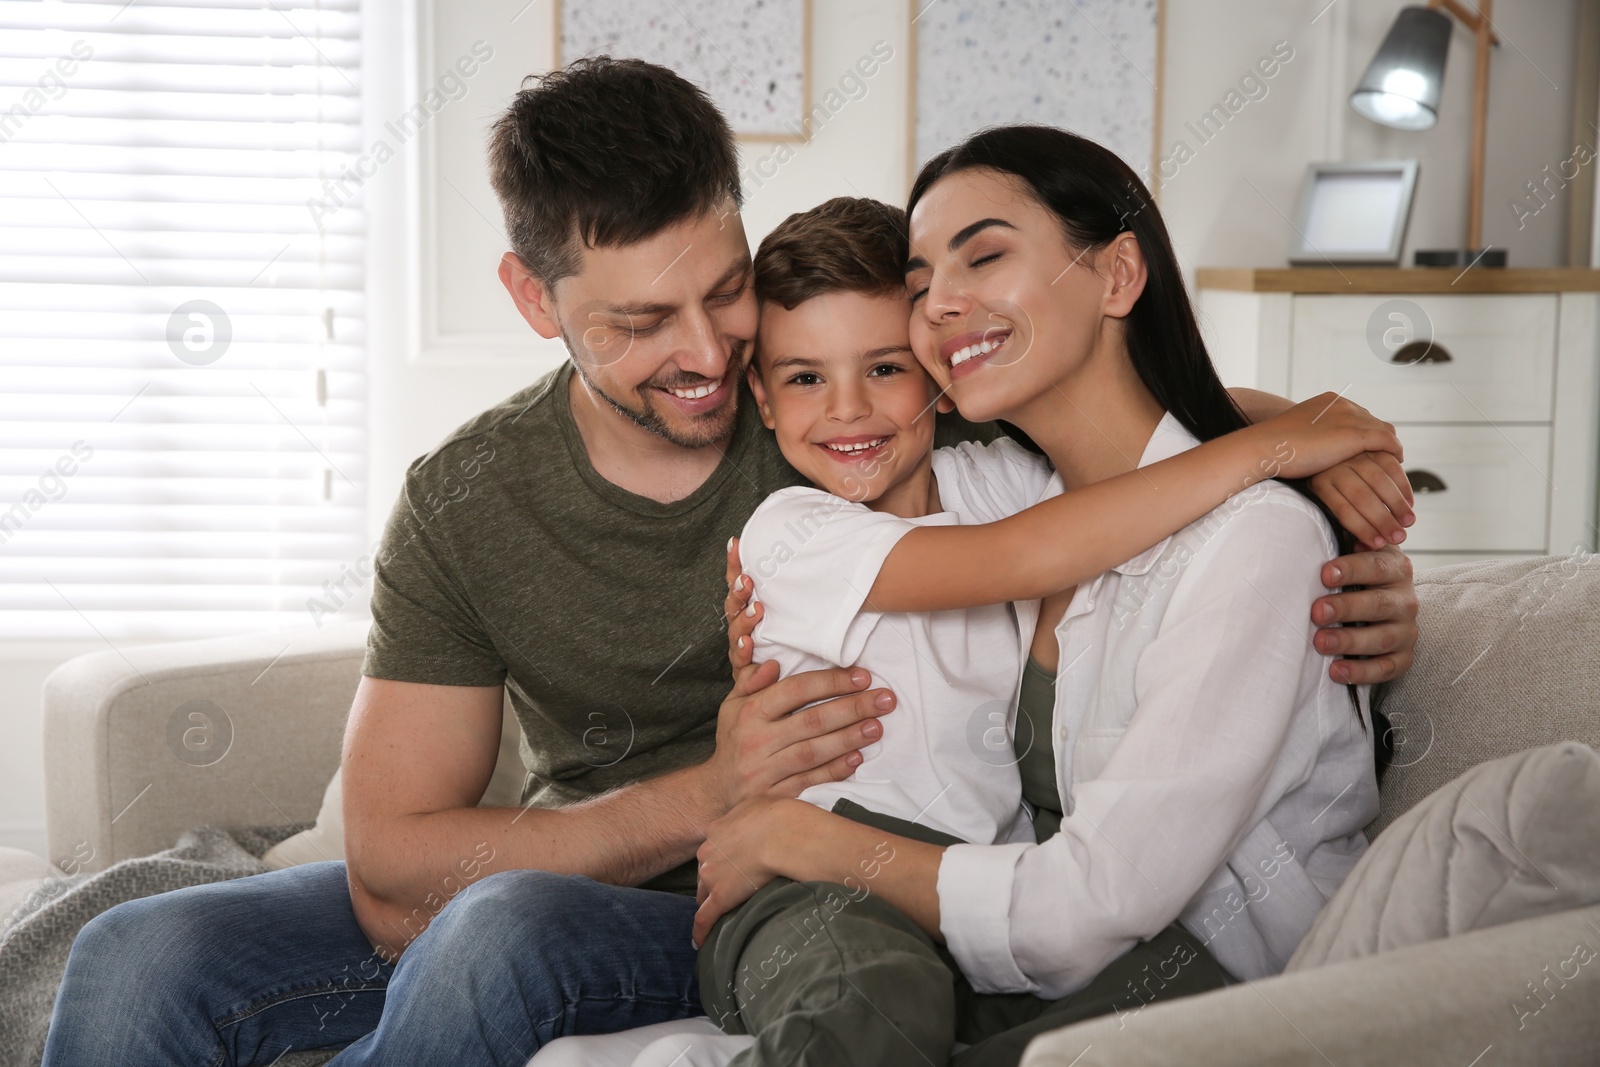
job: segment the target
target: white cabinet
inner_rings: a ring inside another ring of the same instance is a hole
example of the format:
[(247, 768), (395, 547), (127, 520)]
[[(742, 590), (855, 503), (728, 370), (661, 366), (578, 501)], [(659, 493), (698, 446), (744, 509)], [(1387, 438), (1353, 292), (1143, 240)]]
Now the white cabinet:
[(1249, 385), (1300, 400), (1329, 390), (1348, 396), (1398, 426), (1417, 497), (1418, 518), (1403, 546), (1420, 567), (1484, 557), (1561, 553), (1596, 547), (1596, 471), (1600, 448), (1600, 380), (1596, 370), (1600, 335), (1600, 271), (1574, 269), (1443, 271), (1424, 269), (1200, 270), (1199, 311), (1208, 346), (1227, 385)]
[(1546, 294), (1493, 297), (1424, 295), (1398, 299), (1385, 296), (1303, 295), (1291, 303), (1290, 379), (1296, 392), (1342, 391), (1392, 422), (1550, 422), (1552, 415), (1558, 297)]
[(1406, 540), (1407, 551), (1523, 552), (1542, 553), (1549, 547), (1548, 516), (1550, 429), (1546, 426), (1512, 425), (1402, 425), (1398, 426), (1406, 454), (1405, 465), (1417, 496), (1417, 521)]

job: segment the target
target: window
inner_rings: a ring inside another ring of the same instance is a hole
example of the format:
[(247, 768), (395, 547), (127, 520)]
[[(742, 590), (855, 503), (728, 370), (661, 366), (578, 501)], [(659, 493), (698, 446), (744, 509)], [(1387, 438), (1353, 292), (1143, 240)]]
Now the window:
[(0, 638), (172, 639), (311, 624), (307, 602), (364, 554), (364, 221), (359, 192), (340, 175), (361, 151), (359, 0), (205, 0), (97, 3), (44, 1), (0, 4)]

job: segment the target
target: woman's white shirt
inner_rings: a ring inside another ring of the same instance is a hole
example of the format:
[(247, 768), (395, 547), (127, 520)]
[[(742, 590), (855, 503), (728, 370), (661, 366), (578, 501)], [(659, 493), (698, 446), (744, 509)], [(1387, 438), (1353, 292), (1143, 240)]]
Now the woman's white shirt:
[[(1279, 483), (1267, 482), (1247, 490), (1172, 537), (1079, 588), (1056, 632), (1060, 647), (1052, 737), (1064, 819), (1059, 833), (1042, 844), (956, 845), (945, 851), (937, 878), (942, 933), (965, 974), (979, 992), (1024, 992), (1055, 999), (1079, 989), (1128, 948), (1179, 918), (1233, 976), (1252, 979), (1278, 972), (1367, 845), (1361, 829), (1376, 813), (1378, 796), (1364, 690), (1359, 717), (1347, 688), (1327, 678), (1327, 661), (1311, 644), (1310, 604), (1320, 595), (1319, 568), (1338, 548), (1324, 518), (1305, 498)], [(1195, 446), (1198, 442), (1169, 414), (1161, 420), (1139, 463), (1143, 467)], [(1025, 634), (1037, 618), (1037, 603), (1016, 605)], [(1034, 501), (1016, 501), (984, 520), (1000, 518)], [(1054, 477), (1043, 497), (1064, 491)]]

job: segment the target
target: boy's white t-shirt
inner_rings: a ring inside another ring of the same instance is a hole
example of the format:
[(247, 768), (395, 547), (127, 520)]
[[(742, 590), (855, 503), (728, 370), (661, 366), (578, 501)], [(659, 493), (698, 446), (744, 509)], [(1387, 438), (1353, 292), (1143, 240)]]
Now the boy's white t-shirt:
[(883, 737), (862, 750), (864, 759), (850, 779), (807, 788), (800, 798), (829, 810), (843, 797), (876, 812), (920, 823), (976, 844), (1007, 840), (1027, 829), (1011, 738), (1022, 667), (1033, 634), (1021, 634), (1009, 604), (927, 613), (881, 613), (866, 598), (887, 555), (900, 538), (916, 526), (976, 523), (978, 515), (995, 515), (997, 502), (1038, 499), (1051, 476), (1047, 462), (1005, 438), (988, 445), (967, 443), (933, 452), (932, 463), (943, 511), (913, 520), (882, 513), (814, 488), (788, 488), (771, 495), (753, 513), (740, 537), (741, 560), (766, 611), (753, 636), (755, 661), (778, 660), (783, 676), (812, 669), (858, 665), (872, 672), (872, 686), (892, 689), (898, 697), (897, 709), (882, 718)]

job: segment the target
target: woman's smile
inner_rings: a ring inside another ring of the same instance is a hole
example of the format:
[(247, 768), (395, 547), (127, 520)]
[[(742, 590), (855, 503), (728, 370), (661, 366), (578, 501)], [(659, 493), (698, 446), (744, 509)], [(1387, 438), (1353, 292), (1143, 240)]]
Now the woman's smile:
[(995, 326), (979, 332), (964, 332), (945, 341), (940, 347), (940, 357), (949, 369), (952, 381), (976, 371), (983, 365), (993, 360), (998, 352), (1002, 350), (1012, 335), (1012, 329), (1008, 326)]

